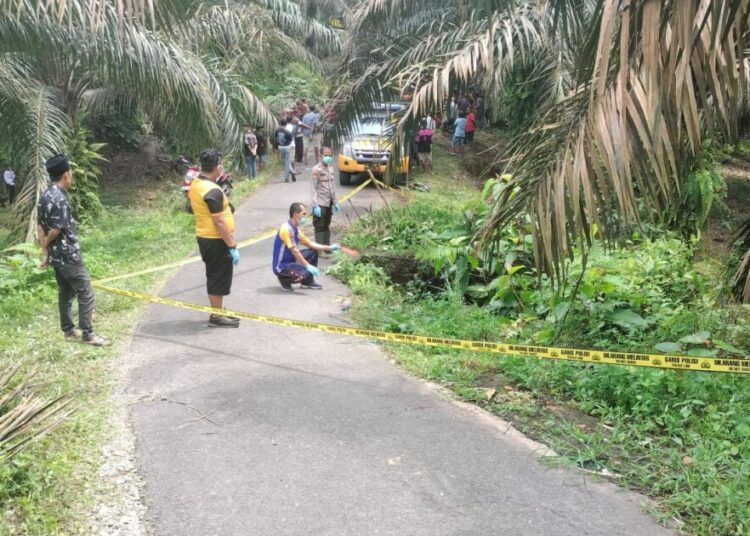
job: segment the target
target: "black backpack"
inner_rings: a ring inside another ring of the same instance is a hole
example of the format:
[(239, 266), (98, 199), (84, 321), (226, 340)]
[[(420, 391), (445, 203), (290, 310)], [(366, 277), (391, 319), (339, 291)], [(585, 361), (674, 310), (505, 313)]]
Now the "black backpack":
[(432, 135), (419, 135), (419, 138), (417, 142), (419, 152), (425, 153), (430, 152), (432, 143)]
[(277, 146), (287, 146), (291, 144), (291, 134), (287, 130), (283, 128), (279, 128), (276, 132), (275, 137)]

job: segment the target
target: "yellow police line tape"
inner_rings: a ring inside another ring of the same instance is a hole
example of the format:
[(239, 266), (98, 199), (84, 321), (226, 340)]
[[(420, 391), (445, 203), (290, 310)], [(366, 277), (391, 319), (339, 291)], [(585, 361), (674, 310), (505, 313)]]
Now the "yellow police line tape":
[[(230, 310), (221, 310), (187, 302), (110, 287), (104, 284), (124, 279), (179, 267), (202, 260), (197, 256), (180, 261), (93, 282), (95, 288), (110, 293), (142, 301), (206, 313), (230, 315), (238, 318), (267, 324), (291, 327), (388, 342), (495, 353), (545, 359), (666, 369), (745, 374), (750, 374), (750, 358), (726, 358), (652, 354), (523, 345), (484, 341), (477, 341), (414, 335), (340, 326)], [(353, 197), (372, 182), (398, 193), (404, 193), (386, 185), (370, 174), (370, 178), (339, 200), (343, 203)], [(237, 247), (242, 248), (275, 236), (275, 229), (238, 243)]]
[[(198, 255), (183, 260), (138, 271), (111, 277), (98, 280), (97, 283), (109, 283), (139, 276), (145, 275), (183, 266), (200, 261), (201, 257)], [(237, 243), (237, 249), (242, 248), (274, 237), (277, 233), (277, 229), (273, 229)], [(356, 188), (340, 199), (338, 203), (343, 203), (355, 196), (373, 181), (377, 182), (382, 186), (387, 186), (373, 177), (365, 181)]]
[(237, 311), (216, 309), (206, 306), (106, 286), (97, 281), (92, 285), (102, 291), (138, 300), (206, 313), (228, 315), (247, 320), (267, 324), (290, 327), (375, 340), (408, 344), (484, 352), (549, 359), (601, 364), (622, 365), (663, 369), (746, 374), (750, 374), (750, 359), (742, 358), (694, 357), (689, 356), (649, 354), (534, 346), (502, 343), (497, 342), (465, 340), (388, 332), (333, 325)]

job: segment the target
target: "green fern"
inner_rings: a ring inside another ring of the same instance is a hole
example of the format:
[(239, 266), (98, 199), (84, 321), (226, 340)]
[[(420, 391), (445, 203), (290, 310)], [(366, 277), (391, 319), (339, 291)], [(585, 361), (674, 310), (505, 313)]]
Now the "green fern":
[(712, 211), (722, 210), (725, 206), (725, 200), (727, 193), (727, 186), (725, 180), (712, 161), (709, 165), (696, 169), (688, 175), (683, 187), (681, 198), (679, 219), (681, 227), (689, 232), (704, 229), (708, 219)]
[(76, 121), (66, 148), (74, 176), (73, 187), (71, 191), (71, 202), (76, 219), (85, 225), (95, 220), (104, 211), (98, 195), (99, 181), (102, 173), (99, 164), (106, 160), (101, 154), (104, 144), (90, 142), (90, 132), (83, 124), (80, 117)]

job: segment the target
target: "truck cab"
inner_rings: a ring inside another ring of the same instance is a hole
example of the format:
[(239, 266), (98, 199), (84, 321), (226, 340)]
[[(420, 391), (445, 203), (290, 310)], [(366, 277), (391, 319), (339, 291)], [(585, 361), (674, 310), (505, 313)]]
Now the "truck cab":
[[(392, 129), (394, 121), (394, 114), (404, 108), (401, 104), (377, 105), (373, 112), (358, 117), (352, 126), (350, 138), (343, 140), (338, 158), (339, 183), (343, 186), (350, 185), (354, 174), (366, 173), (369, 169), (373, 174), (382, 176), (386, 172), (393, 147), (392, 138)], [(408, 152), (395, 165), (395, 173), (400, 176), (408, 174), (409, 164)]]

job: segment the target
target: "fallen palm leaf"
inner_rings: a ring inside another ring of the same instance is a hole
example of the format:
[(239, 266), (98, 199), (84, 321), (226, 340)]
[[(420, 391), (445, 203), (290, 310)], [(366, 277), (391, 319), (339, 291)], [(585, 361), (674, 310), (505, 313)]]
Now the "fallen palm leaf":
[(20, 365), (7, 365), (0, 368), (0, 462), (7, 460), (35, 440), (40, 438), (58, 426), (70, 416), (75, 410), (69, 407), (73, 399), (64, 394), (53, 398), (45, 398), (32, 383), (35, 373), (28, 373), (18, 380)]

